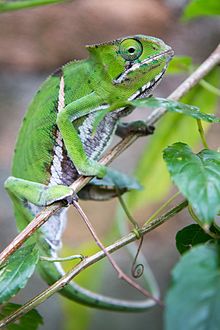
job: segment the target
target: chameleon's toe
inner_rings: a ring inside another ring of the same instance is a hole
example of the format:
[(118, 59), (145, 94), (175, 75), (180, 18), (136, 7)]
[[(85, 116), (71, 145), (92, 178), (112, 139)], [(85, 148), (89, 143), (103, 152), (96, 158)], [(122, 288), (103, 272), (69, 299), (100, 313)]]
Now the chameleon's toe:
[(143, 121), (134, 121), (136, 122), (126, 123), (121, 123), (118, 127), (116, 131), (116, 134), (122, 138), (124, 138), (133, 133), (133, 134), (137, 134), (141, 136), (146, 136), (152, 134), (153, 134), (154, 130), (155, 130), (154, 126), (149, 126)]
[(74, 202), (78, 202), (78, 197), (75, 191), (74, 190), (72, 195), (65, 198), (64, 201), (65, 201), (67, 205), (65, 206), (68, 206), (74, 203)]

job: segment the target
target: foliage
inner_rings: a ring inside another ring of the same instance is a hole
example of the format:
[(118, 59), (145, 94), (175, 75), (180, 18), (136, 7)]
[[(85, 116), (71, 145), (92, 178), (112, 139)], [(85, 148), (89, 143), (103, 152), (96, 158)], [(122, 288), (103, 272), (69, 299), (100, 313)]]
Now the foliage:
[[(143, 190), (141, 192), (133, 191), (128, 194), (126, 198), (129, 207), (133, 210), (139, 207), (145, 206), (153, 202), (160, 202), (170, 190), (171, 184), (170, 178), (165, 164), (163, 160), (162, 153), (165, 148), (177, 141), (181, 141), (193, 147), (197, 145), (200, 139), (196, 121), (189, 117), (180, 115), (177, 113), (168, 113), (159, 122), (156, 127), (155, 133), (148, 142), (145, 147), (143, 153), (137, 163), (134, 175), (143, 186)], [(198, 85), (191, 89), (187, 95), (180, 100), (186, 104), (191, 104), (200, 109), (200, 112), (206, 113), (215, 113), (217, 108), (218, 100), (217, 96), (198, 84)], [(215, 69), (210, 74), (206, 76), (206, 80), (211, 84), (217, 86), (219, 82), (219, 70)], [(204, 130), (209, 129), (209, 124), (203, 123)], [(159, 174), (159, 184), (158, 184), (158, 172)], [(174, 71), (174, 66), (172, 70)]]
[(28, 245), (21, 248), (11, 255), (8, 260), (5, 264), (1, 265), (0, 272), (0, 304), (1, 304), (7, 301), (13, 296), (22, 288), (25, 286), (28, 280), (34, 272), (36, 265), (39, 259), (39, 251), (32, 245)]
[[(40, 325), (43, 324), (43, 320), (39, 313), (35, 310), (31, 310), (20, 318), (16, 323), (17, 324), (9, 324), (7, 327), (8, 330), (26, 330), (24, 329), (33, 330), (37, 330)], [(2, 319), (17, 310), (17, 309), (22, 306), (17, 304), (8, 303), (1, 308), (0, 313), (0, 319)]]
[(17, 10), (21, 10), (22, 9), (35, 7), (45, 5), (59, 3), (65, 1), (63, 0), (20, 0), (16, 1), (10, 0), (1, 0), (0, 3), (0, 13)]
[(165, 149), (164, 154), (164, 158), (166, 162), (172, 179), (178, 187), (181, 192), (187, 199), (192, 206), (199, 219), (201, 224), (207, 224), (209, 225), (213, 223), (216, 216), (220, 210), (220, 153), (212, 150), (205, 149), (195, 155), (186, 144), (178, 142)]
[(198, 107), (193, 106), (188, 104), (186, 104), (171, 100), (162, 98), (155, 98), (153, 97), (149, 98), (145, 98), (136, 100), (130, 103), (136, 106), (144, 107), (147, 106), (153, 108), (161, 107), (166, 109), (166, 110), (170, 112), (174, 112), (187, 115), (193, 117), (193, 118), (202, 120), (213, 123), (220, 123), (220, 119), (214, 116), (215, 115), (210, 115), (206, 113), (200, 112)]
[(199, 245), (194, 247), (184, 254), (172, 271), (172, 285), (168, 293), (166, 300), (166, 309), (165, 320), (166, 330), (172, 330), (176, 329), (181, 330), (198, 330), (196, 329), (206, 330), (210, 329), (215, 330), (219, 329), (220, 319), (219, 309), (220, 307), (220, 281), (219, 258), (219, 246), (216, 244), (211, 244), (209, 245)]
[(192, 0), (185, 8), (183, 16), (184, 19), (190, 19), (195, 18), (201, 16), (210, 16), (214, 15), (215, 16), (220, 15), (220, 4), (219, 0)]
[[(212, 238), (212, 237), (206, 233), (204, 231), (198, 224), (192, 224), (188, 226), (187, 226), (178, 232), (176, 236), (176, 246), (180, 254), (182, 254), (189, 250), (194, 246), (200, 244), (205, 243), (213, 239)], [(215, 228), (211, 228), (213, 232), (214, 230), (215, 232)]]

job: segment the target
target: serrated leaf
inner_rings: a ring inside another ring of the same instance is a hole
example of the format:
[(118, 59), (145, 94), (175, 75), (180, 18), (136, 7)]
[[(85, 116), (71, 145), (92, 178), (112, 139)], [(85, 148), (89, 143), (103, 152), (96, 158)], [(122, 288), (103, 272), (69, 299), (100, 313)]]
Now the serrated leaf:
[(192, 58), (187, 56), (174, 56), (174, 57), (171, 62), (170, 62), (166, 72), (168, 74), (173, 74), (188, 73), (190, 70), (192, 66)]
[[(39, 325), (43, 324), (43, 320), (41, 316), (37, 311), (38, 310), (31, 310), (16, 321), (16, 324), (8, 324), (7, 327), (8, 330), (37, 330)], [(21, 305), (10, 303), (8, 303), (1, 308), (0, 315), (0, 320), (1, 320), (7, 316), (14, 312), (21, 307)]]
[(22, 288), (25, 286), (29, 278), (30, 278), (34, 271), (39, 258), (39, 253), (37, 249), (32, 245), (28, 245), (17, 250), (13, 255), (11, 255), (5, 265), (0, 270), (0, 304), (5, 302), (9, 300), (13, 296)]
[(220, 274), (218, 250), (215, 245), (204, 245), (200, 246), (196, 246), (184, 254), (172, 271), (172, 285), (168, 292), (166, 299), (165, 322), (165, 330), (218, 330), (220, 322)]
[(167, 99), (161, 98), (156, 98), (152, 97), (150, 98), (144, 98), (132, 101), (131, 104), (141, 107), (148, 107), (155, 108), (162, 107), (166, 109), (166, 110), (170, 112), (174, 112), (186, 115), (194, 118), (197, 119), (203, 120), (212, 123), (220, 123), (220, 119), (215, 116), (211, 114), (204, 113), (200, 111), (199, 112), (199, 108), (192, 105), (186, 104), (179, 102)]
[(185, 8), (183, 16), (183, 19), (191, 19), (200, 16), (220, 15), (220, 1), (218, 0), (191, 0), (190, 2)]
[(176, 235), (176, 246), (181, 255), (182, 254), (183, 254), (194, 246), (199, 244), (204, 243), (212, 239), (209, 235), (205, 233), (203, 229), (197, 224), (192, 224), (188, 226), (187, 226), (179, 231)]
[(220, 210), (220, 153), (210, 150), (202, 150), (199, 154), (194, 154), (191, 150), (188, 145), (179, 142), (165, 149), (164, 154), (164, 160), (165, 160), (172, 179), (192, 206), (199, 219), (205, 224), (211, 224)]

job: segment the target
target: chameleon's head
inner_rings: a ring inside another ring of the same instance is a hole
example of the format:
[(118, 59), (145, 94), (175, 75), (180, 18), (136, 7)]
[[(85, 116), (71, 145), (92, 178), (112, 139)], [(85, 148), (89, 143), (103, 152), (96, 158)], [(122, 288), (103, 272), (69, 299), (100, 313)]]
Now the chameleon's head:
[(129, 36), (131, 37), (122, 38), (103, 44), (88, 46), (89, 51), (94, 59), (103, 66), (105, 72), (109, 77), (114, 85), (120, 87), (121, 92), (125, 92), (130, 99), (142, 96), (149, 94), (152, 90), (160, 81), (174, 53), (171, 47), (167, 45), (160, 39), (153, 37), (141, 35)]

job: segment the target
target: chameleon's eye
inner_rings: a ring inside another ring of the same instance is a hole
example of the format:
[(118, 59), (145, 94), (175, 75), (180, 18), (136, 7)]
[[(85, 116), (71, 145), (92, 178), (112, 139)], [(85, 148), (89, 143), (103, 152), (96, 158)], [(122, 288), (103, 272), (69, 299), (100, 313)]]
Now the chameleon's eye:
[(134, 39), (126, 39), (122, 41), (119, 47), (119, 52), (120, 54), (125, 60), (130, 61), (137, 60), (135, 59), (139, 58), (142, 53), (143, 49), (142, 45), (138, 40)]

